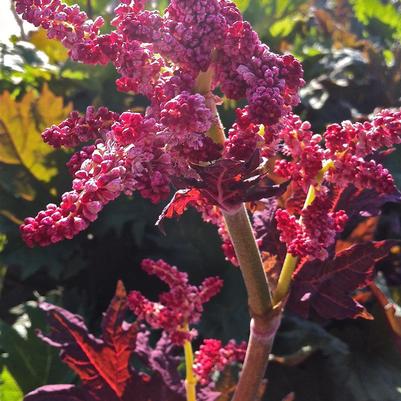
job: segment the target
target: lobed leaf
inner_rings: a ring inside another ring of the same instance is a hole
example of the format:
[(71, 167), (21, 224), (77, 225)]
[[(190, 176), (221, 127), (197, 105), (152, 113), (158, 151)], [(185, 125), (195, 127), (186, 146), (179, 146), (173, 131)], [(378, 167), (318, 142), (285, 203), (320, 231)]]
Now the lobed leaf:
[(372, 242), (360, 243), (338, 253), (334, 257), (323, 262), (319, 261), (304, 261), (298, 268), (293, 277), (293, 285), (290, 295), (289, 303), (291, 308), (302, 316), (307, 317), (314, 313), (326, 319), (338, 319), (362, 317), (369, 318), (370, 316), (362, 305), (353, 299), (352, 294), (355, 290), (368, 284), (372, 278), (375, 262), (387, 256), (391, 248), (395, 245), (395, 241)]
[[(51, 329), (49, 334), (38, 333), (40, 337), (48, 344), (61, 350), (60, 357), (71, 369), (75, 371), (81, 380), (83, 386), (53, 385), (42, 387), (30, 393), (25, 397), (25, 401), (43, 401), (47, 400), (64, 401), (133, 401), (184, 401), (184, 386), (177, 373), (177, 364), (166, 363), (162, 361), (170, 361), (173, 348), (166, 338), (153, 350), (142, 338), (148, 338), (146, 334), (139, 332), (138, 324), (125, 322), (125, 317), (127, 310), (127, 295), (123, 285), (120, 281), (117, 286), (116, 294), (102, 320), (102, 332), (101, 337), (97, 338), (88, 332), (87, 328), (81, 317), (73, 314), (59, 307), (46, 303), (42, 304), (42, 308), (47, 314)], [(143, 356), (143, 347), (145, 347), (147, 356), (144, 360), (145, 367), (154, 372), (150, 375), (135, 370), (130, 363), (133, 355)]]

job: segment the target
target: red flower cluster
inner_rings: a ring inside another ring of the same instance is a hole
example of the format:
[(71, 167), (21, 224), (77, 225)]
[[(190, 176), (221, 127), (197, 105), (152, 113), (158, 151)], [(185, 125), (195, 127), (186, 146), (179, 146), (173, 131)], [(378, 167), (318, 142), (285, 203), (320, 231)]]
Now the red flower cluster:
[(210, 277), (204, 280), (200, 286), (196, 287), (188, 283), (188, 274), (178, 271), (176, 267), (172, 266), (161, 260), (155, 261), (147, 259), (142, 262), (142, 267), (148, 274), (157, 276), (169, 286), (170, 291), (163, 293), (159, 296), (159, 302), (153, 302), (144, 297), (140, 292), (136, 291), (131, 292), (128, 298), (130, 307), (139, 320), (144, 320), (153, 328), (158, 329), (162, 329), (169, 334), (172, 341), (178, 345), (182, 345), (184, 340), (190, 340), (195, 337), (197, 333), (193, 329), (189, 332), (184, 329), (187, 325), (199, 322), (203, 309), (203, 304), (207, 302), (215, 295), (219, 292), (222, 286), (222, 280), (217, 277)]
[[(150, 105), (143, 114), (126, 112), (119, 115), (104, 108), (88, 108), (84, 117), (74, 111), (66, 121), (43, 132), (43, 140), (56, 147), (64, 146), (75, 147), (83, 142), (96, 141), (73, 155), (67, 165), (74, 176), (73, 190), (63, 195), (60, 206), (50, 205), (34, 218), (28, 218), (21, 227), (22, 236), (30, 246), (48, 244), (72, 237), (88, 226), (105, 204), (123, 193), (130, 194), (136, 191), (155, 203), (167, 198), (172, 184), (187, 191), (175, 201), (181, 202), (177, 209), (185, 209), (186, 204), (209, 206), (215, 205), (232, 214), (243, 201), (253, 201), (279, 194), (267, 177), (266, 158), (276, 156), (275, 173), (292, 182), (302, 202), (310, 185), (316, 186), (318, 197), (308, 208), (292, 216), (285, 210), (277, 210), (276, 216), (281, 238), (293, 255), (324, 259), (338, 232), (342, 230), (346, 220), (345, 212), (332, 209), (328, 188), (344, 188), (351, 184), (358, 188), (389, 194), (396, 191), (393, 177), (375, 158), (375, 152), (401, 142), (401, 111), (383, 110), (370, 121), (353, 124), (349, 122), (329, 126), (321, 136), (314, 133), (310, 125), (291, 112), (291, 108), (299, 102), (298, 91), (303, 84), (301, 64), (290, 55), (273, 54), (243, 18), (234, 3), (228, 0), (171, 0), (164, 14), (145, 9), (146, 1), (124, 0), (115, 10), (112, 33), (99, 34), (103, 19), (90, 20), (77, 6), (67, 6), (59, 0), (15, 0), (17, 10), (27, 20), (48, 30), (49, 36), (59, 39), (69, 49), (72, 58), (87, 63), (112, 63), (121, 76), (117, 81), (118, 89), (143, 94), (149, 98)], [(237, 118), (224, 143), (215, 143), (213, 133), (219, 121), (213, 110), (219, 102), (212, 92), (199, 87), (200, 77), (210, 76), (212, 89), (218, 88), (230, 99), (247, 98), (248, 104), (237, 112)], [(228, 259), (236, 263), (234, 251), (221, 216), (216, 221), (224, 243), (223, 248)], [(323, 171), (322, 167), (328, 163), (331, 167)]]
[(103, 134), (107, 133), (112, 125), (118, 118), (118, 114), (110, 111), (105, 107), (101, 107), (96, 111), (93, 106), (89, 106), (86, 111), (85, 115), (82, 116), (76, 111), (71, 112), (68, 118), (58, 125), (54, 125), (44, 131), (42, 135), (43, 141), (56, 148), (63, 146), (66, 147), (76, 147), (83, 143), (101, 138)]
[[(280, 122), (281, 126), (276, 135), (279, 141), (275, 146), (284, 157), (276, 162), (274, 172), (290, 180), (295, 188), (304, 193), (303, 200), (310, 185), (315, 185), (317, 192), (317, 199), (304, 210), (300, 211), (297, 217), (281, 209), (277, 210), (276, 217), (281, 240), (286, 243), (288, 252), (296, 256), (323, 260), (327, 258), (327, 248), (335, 242), (337, 233), (342, 231), (347, 220), (347, 214), (342, 210), (333, 211), (328, 187), (340, 189), (352, 185), (361, 190), (368, 189), (373, 190), (378, 194), (394, 194), (397, 190), (390, 172), (375, 160), (375, 152), (401, 142), (401, 112), (396, 110), (383, 110), (369, 121), (353, 124), (349, 121), (328, 126), (322, 136), (314, 134), (309, 123), (301, 121), (299, 117), (291, 114), (282, 118)], [(328, 168), (322, 170), (323, 164), (327, 164)]]
[(336, 234), (343, 230), (348, 218), (344, 211), (330, 212), (331, 206), (330, 201), (325, 193), (320, 193), (316, 198), (313, 203), (301, 212), (301, 216), (302, 220), (297, 220), (295, 216), (291, 216), (287, 210), (278, 209), (275, 215), (278, 229), (281, 233), (280, 240), (287, 244), (287, 251), (293, 255), (302, 257), (307, 256), (312, 259), (316, 259), (325, 260), (328, 255), (327, 249), (335, 242)]
[(208, 384), (211, 380), (211, 375), (215, 372), (222, 372), (226, 366), (236, 363), (242, 363), (245, 358), (247, 344), (243, 342), (237, 345), (235, 341), (231, 339), (223, 348), (221, 341), (214, 339), (205, 339), (199, 350), (195, 352), (194, 370), (201, 384)]

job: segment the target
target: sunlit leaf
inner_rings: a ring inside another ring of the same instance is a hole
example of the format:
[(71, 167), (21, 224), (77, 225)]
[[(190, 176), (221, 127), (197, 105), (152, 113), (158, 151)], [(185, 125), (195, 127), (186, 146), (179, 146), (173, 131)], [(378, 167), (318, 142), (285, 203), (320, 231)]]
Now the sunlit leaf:
[(49, 57), (49, 61), (52, 63), (64, 62), (68, 57), (68, 52), (65, 48), (59, 41), (55, 40), (49, 39), (45, 30), (40, 28), (39, 30), (35, 31), (30, 34), (30, 42), (35, 45), (37, 49), (42, 51)]
[(29, 91), (20, 101), (16, 101), (8, 92), (4, 92), (0, 97), (0, 162), (8, 164), (14, 164), (23, 165), (36, 178), (42, 181), (47, 182), (57, 173), (57, 169), (47, 163), (46, 157), (53, 150), (43, 142), (40, 134), (46, 127), (52, 124), (57, 123), (64, 119), (72, 109), (71, 104), (64, 106), (62, 98), (54, 95), (45, 84), (40, 95), (36, 95), (33, 90)]
[(0, 401), (21, 401), (23, 397), (23, 394), (21, 390), (15, 380), (6, 367), (4, 367), (1, 374), (0, 379), (1, 380), (0, 385)]
[[(49, 334), (40, 333), (40, 337), (51, 346), (59, 349), (61, 358), (80, 378), (82, 382), (82, 387), (63, 385), (48, 385), (40, 388), (26, 395), (25, 401), (76, 401), (80, 400), (91, 401), (99, 400), (116, 401), (129, 401), (133, 400), (142, 401), (183, 401), (184, 386), (177, 371), (177, 367), (180, 362), (176, 355), (176, 348), (169, 340), (167, 336), (162, 336), (154, 349), (149, 346), (149, 333), (138, 332), (139, 326), (134, 323), (129, 324), (124, 320), (127, 310), (127, 295), (123, 285), (120, 281), (117, 286), (116, 294), (102, 320), (102, 337), (97, 338), (90, 334), (82, 318), (54, 305), (43, 303), (40, 307), (46, 312), (51, 329)], [(143, 374), (131, 366), (130, 362), (134, 353), (153, 371), (153, 375)]]
[(400, 12), (395, 5), (390, 2), (384, 2), (380, 0), (353, 0), (352, 3), (356, 17), (362, 24), (368, 25), (373, 20), (378, 21), (392, 30), (395, 38), (401, 38), (401, 16)]
[(236, 0), (234, 1), (237, 6), (240, 10), (242, 12), (243, 12), (249, 7), (250, 1), (251, 0)]

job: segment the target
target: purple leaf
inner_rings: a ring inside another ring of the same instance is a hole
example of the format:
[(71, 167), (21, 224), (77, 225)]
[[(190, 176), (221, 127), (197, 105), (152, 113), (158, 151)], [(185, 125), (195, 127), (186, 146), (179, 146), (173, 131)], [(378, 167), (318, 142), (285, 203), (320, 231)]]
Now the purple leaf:
[(352, 294), (355, 290), (368, 284), (372, 278), (375, 262), (387, 256), (390, 250), (396, 243), (395, 241), (381, 241), (379, 242), (368, 242), (358, 244), (338, 253), (334, 258), (323, 261), (306, 261), (301, 264), (293, 276), (293, 283), (289, 300), (289, 307), (305, 318), (314, 313), (326, 319), (338, 319), (362, 317), (369, 317), (363, 306), (353, 299)]
[(277, 256), (277, 261), (280, 265), (284, 259), (286, 252), (286, 248), (284, 243), (280, 241), (280, 234), (277, 228), (276, 220), (274, 216), (278, 206), (276, 198), (270, 198), (262, 200), (265, 207), (262, 211), (256, 211), (253, 215), (253, 225), (255, 236), (258, 241), (260, 250)]
[(29, 393), (24, 397), (24, 401), (96, 401), (85, 389), (72, 385), (46, 385), (35, 390)]

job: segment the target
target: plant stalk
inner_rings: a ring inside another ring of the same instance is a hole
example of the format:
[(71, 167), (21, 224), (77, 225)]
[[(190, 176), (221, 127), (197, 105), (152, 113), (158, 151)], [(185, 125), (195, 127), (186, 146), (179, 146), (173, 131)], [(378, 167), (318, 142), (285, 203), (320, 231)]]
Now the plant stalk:
[(268, 363), (268, 357), (271, 351), (275, 335), (280, 324), (282, 312), (282, 303), (273, 308), (269, 283), (265, 275), (259, 250), (254, 237), (252, 227), (245, 206), (241, 205), (240, 209), (234, 214), (223, 212), (228, 231), (232, 241), (247, 291), (248, 297), (248, 304), (251, 316), (250, 335), (244, 365), (232, 401), (254, 401), (257, 397)]
[[(186, 395), (187, 401), (196, 401), (196, 385), (197, 381), (193, 370), (194, 358), (192, 346), (191, 341), (185, 339), (184, 346), (185, 363), (186, 369), (186, 378), (185, 382), (186, 390)], [(184, 327), (185, 332), (190, 331), (187, 323)]]
[[(265, 274), (261, 257), (253, 232), (251, 224), (244, 204), (241, 204), (238, 210), (233, 213), (222, 211), (228, 231), (234, 247), (246, 288), (248, 297), (248, 304), (251, 317), (250, 334), (246, 355), (241, 374), (232, 401), (255, 401), (263, 380), (273, 342), (281, 320), (282, 310), (282, 303), (277, 304), (274, 308), (269, 284)], [(208, 71), (199, 74), (196, 84), (196, 90), (205, 96), (207, 104), (213, 115), (214, 120), (211, 128), (207, 134), (217, 143), (224, 144), (225, 138), (224, 129), (221, 123), (214, 95), (211, 91), (211, 83), (213, 75), (213, 70), (211, 66)]]

